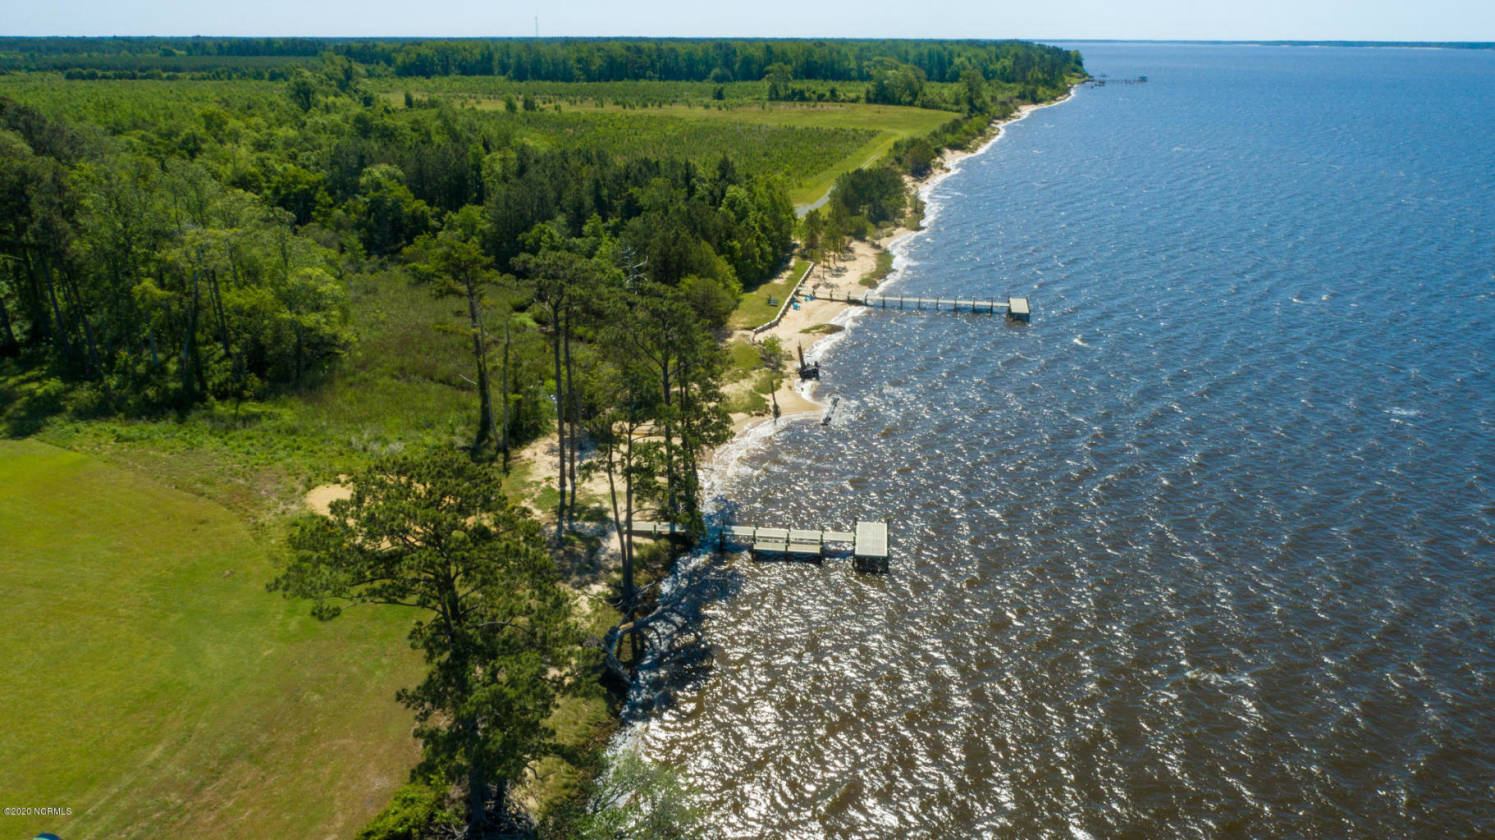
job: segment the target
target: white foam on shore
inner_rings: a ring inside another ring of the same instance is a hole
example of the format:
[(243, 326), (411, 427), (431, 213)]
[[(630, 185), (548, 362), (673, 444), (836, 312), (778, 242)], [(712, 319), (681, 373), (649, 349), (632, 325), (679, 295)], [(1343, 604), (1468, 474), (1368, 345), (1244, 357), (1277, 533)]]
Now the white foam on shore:
[(717, 511), (716, 500), (721, 497), (730, 479), (739, 472), (743, 459), (762, 448), (776, 432), (793, 424), (815, 419), (817, 415), (812, 412), (803, 412), (782, 417), (777, 420), (764, 418), (741, 429), (732, 439), (715, 450), (708, 462), (700, 467), (700, 478), (702, 494), (702, 511), (708, 517)]

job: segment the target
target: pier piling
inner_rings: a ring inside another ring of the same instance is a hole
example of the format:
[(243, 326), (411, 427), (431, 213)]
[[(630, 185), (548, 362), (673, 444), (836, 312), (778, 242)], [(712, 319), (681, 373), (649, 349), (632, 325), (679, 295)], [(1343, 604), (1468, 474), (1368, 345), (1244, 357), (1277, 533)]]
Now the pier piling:
[(958, 298), (929, 298), (900, 295), (896, 299), (883, 295), (875, 295), (870, 291), (857, 296), (843, 292), (827, 291), (818, 295), (821, 299), (873, 308), (906, 311), (911, 303), (916, 311), (923, 311), (927, 305), (934, 312), (947, 311), (958, 313), (964, 311), (974, 314), (984, 312), (994, 315), (1000, 306), (1012, 320), (1026, 322), (1032, 318), (1029, 300), (1024, 297), (1009, 297), (1004, 301), (994, 298), (983, 299), (973, 297), (962, 301)]
[[(850, 546), (854, 569), (861, 572), (886, 573), (889, 569), (889, 544), (887, 523), (882, 521), (855, 521), (852, 531), (842, 531), (829, 528), (806, 529), (736, 525), (708, 529), (704, 543), (715, 546), (718, 550), (745, 549), (758, 559), (781, 557), (791, 559), (811, 559), (818, 563), (827, 555), (844, 551), (833, 549), (833, 545)], [(654, 538), (678, 536), (686, 533), (686, 529), (674, 523), (633, 522), (629, 530), (630, 536)]]

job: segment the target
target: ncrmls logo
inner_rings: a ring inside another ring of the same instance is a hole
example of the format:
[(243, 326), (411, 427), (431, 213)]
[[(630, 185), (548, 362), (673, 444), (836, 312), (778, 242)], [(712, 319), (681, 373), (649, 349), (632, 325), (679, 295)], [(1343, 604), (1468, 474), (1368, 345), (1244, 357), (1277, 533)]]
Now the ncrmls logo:
[(34, 840), (62, 840), (58, 835), (51, 833), (43, 833), (35, 836)]

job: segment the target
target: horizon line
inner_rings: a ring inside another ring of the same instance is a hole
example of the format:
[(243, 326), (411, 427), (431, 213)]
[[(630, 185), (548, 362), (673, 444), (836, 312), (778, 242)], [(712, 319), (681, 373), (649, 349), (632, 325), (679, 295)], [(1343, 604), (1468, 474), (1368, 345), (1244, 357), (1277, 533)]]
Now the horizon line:
[(1424, 40), (1257, 38), (1220, 39), (1212, 38), (1137, 38), (1115, 37), (1015, 36), (974, 37), (966, 36), (936, 37), (773, 35), (575, 35), (393, 35), (217, 34), (197, 34), (188, 35), (142, 34), (81, 35), (73, 34), (12, 35), (0, 33), (0, 40), (85, 39), (272, 39), (277, 38), (322, 41), (411, 40), (490, 41), (644, 40), (661, 41), (901, 41), (997, 42), (1002, 41), (1211, 45), (1415, 47), (1495, 48), (1495, 40)]

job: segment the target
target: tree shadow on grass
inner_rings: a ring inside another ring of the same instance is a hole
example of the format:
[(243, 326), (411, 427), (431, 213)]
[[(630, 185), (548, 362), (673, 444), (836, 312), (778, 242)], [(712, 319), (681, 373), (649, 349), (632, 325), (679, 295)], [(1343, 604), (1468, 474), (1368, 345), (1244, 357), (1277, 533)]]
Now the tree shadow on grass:
[(610, 513), (602, 503), (584, 503), (568, 516), (568, 531), (562, 536), (558, 552), (554, 552), (557, 569), (563, 581), (573, 588), (583, 589), (605, 576), (608, 556), (615, 554), (616, 534)]
[(51, 419), (66, 413), (65, 397), (67, 390), (63, 383), (39, 370), (19, 371), (9, 363), (0, 368), (0, 433), (9, 438), (29, 437), (44, 428)]

